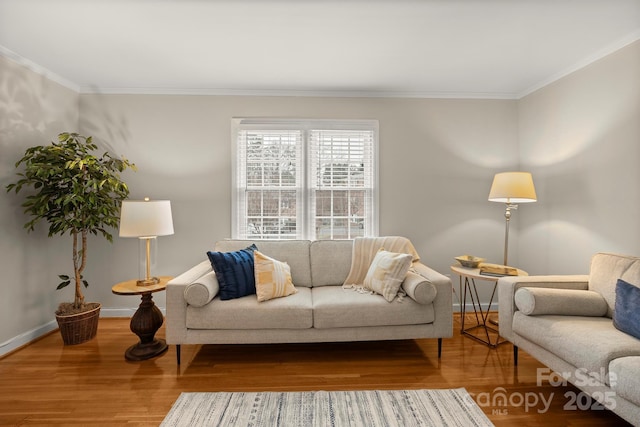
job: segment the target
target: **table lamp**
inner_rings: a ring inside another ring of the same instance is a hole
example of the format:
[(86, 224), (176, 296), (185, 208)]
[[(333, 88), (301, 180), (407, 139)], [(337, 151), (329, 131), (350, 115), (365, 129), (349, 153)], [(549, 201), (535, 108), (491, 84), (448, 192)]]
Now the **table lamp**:
[(506, 221), (505, 230), (504, 259), (504, 265), (508, 265), (508, 247), (509, 227), (511, 211), (517, 209), (519, 203), (526, 203), (538, 201), (531, 173), (527, 172), (504, 172), (495, 174), (488, 199), (493, 202), (501, 202), (506, 204), (505, 217)]
[(159, 279), (151, 274), (152, 264), (155, 264), (155, 250), (152, 257), (152, 242), (155, 249), (157, 236), (172, 235), (174, 232), (170, 200), (150, 200), (146, 198), (142, 200), (126, 200), (122, 202), (120, 220), (119, 237), (137, 237), (140, 243), (139, 248), (140, 266), (138, 286), (148, 286), (158, 283)]

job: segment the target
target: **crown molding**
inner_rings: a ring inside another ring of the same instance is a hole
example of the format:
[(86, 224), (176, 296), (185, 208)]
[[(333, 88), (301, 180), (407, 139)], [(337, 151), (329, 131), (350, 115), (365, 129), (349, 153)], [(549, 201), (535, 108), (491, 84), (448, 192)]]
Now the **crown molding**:
[(404, 91), (350, 90), (299, 90), (277, 89), (221, 89), (199, 88), (182, 88), (178, 89), (168, 88), (115, 88), (81, 87), (80, 94), (132, 95), (181, 95), (224, 96), (248, 96), (271, 97), (327, 97), (350, 98), (418, 98), (441, 99), (505, 99), (516, 100), (518, 95), (510, 93), (438, 92)]
[(415, 91), (369, 90), (323, 90), (311, 89), (307, 90), (271, 89), (169, 88), (102, 88), (95, 86), (81, 86), (22, 56), (5, 47), (0, 44), (0, 55), (21, 65), (28, 69), (80, 94), (133, 95), (189, 95), (212, 96), (248, 96), (271, 97), (325, 97), (348, 98), (404, 98), (427, 99), (475, 99), (518, 100), (583, 68), (635, 42), (640, 40), (640, 30), (638, 30), (611, 44), (567, 68), (531, 86), (527, 89), (519, 93), (461, 92)]
[(522, 92), (515, 99), (520, 99), (573, 73), (631, 44), (639, 40), (640, 40), (640, 30), (637, 30), (615, 42), (586, 57), (569, 67), (541, 81)]
[(20, 65), (21, 65), (35, 73), (43, 76), (54, 82), (55, 82), (69, 89), (79, 93), (81, 92), (80, 86), (73, 82), (26, 58), (1, 45), (0, 46), (0, 56), (4, 57)]

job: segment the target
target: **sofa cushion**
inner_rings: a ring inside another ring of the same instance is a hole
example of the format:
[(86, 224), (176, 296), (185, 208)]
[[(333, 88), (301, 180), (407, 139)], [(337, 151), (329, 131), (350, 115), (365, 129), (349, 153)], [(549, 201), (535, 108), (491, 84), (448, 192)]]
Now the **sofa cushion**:
[(288, 264), (269, 257), (256, 250), (254, 253), (254, 266), (257, 298), (259, 302), (266, 301), (275, 298), (283, 297), (291, 295), (297, 292), (292, 282), (290, 270)]
[(640, 406), (640, 356), (631, 356), (629, 357), (623, 357), (612, 360), (609, 366), (610, 381), (611, 387), (618, 395)]
[(602, 382), (608, 381), (608, 368), (611, 361), (619, 357), (640, 355), (640, 340), (618, 330), (613, 325), (612, 320), (607, 317), (588, 317), (549, 315), (535, 316), (526, 316), (520, 312), (516, 312), (513, 319), (513, 331), (538, 345), (578, 368), (583, 369), (591, 376)]
[(591, 262), (589, 278), (589, 289), (599, 293), (606, 299), (608, 306), (608, 311), (607, 316), (612, 317), (615, 304), (615, 292), (617, 279), (621, 278), (629, 283), (640, 283), (640, 258), (615, 254), (599, 253), (593, 256)]
[(407, 295), (415, 301), (421, 304), (431, 304), (437, 295), (437, 291), (433, 283), (421, 275), (410, 270), (405, 277), (401, 287)]
[(326, 328), (357, 327), (367, 326), (371, 327), (393, 325), (427, 324), (434, 322), (434, 310), (432, 304), (426, 305), (419, 304), (411, 299), (405, 298), (402, 302), (396, 301), (389, 303), (381, 295), (361, 293), (351, 290), (345, 290), (338, 286), (326, 286), (313, 288), (314, 322), (314, 327), (319, 329)]
[(310, 247), (311, 269), (311, 276), (313, 283), (313, 287), (339, 285), (343, 283), (349, 272), (351, 264), (353, 241), (349, 240), (318, 240), (311, 243)]
[(218, 251), (232, 251), (240, 249), (252, 244), (256, 244), (261, 252), (266, 255), (273, 258), (286, 263), (290, 266), (293, 284), (297, 287), (312, 287), (310, 260), (310, 241), (306, 240), (289, 240), (285, 241), (263, 240), (242, 240), (228, 239), (216, 242), (215, 249)]
[(258, 302), (256, 297), (252, 295), (226, 301), (222, 301), (217, 297), (204, 307), (187, 306), (186, 327), (192, 329), (304, 329), (311, 328), (313, 324), (311, 290), (307, 288), (298, 288), (298, 292), (285, 298), (278, 298), (263, 302)]
[(619, 278), (616, 285), (616, 292), (615, 309), (613, 315), (613, 320), (614, 326), (618, 329), (635, 337), (640, 339), (640, 288), (639, 288)]
[(383, 296), (389, 302), (393, 301), (397, 295), (399, 289), (412, 263), (412, 256), (408, 254), (396, 253), (387, 251), (380, 249), (372, 261), (363, 283), (363, 287)]
[(524, 315), (546, 315), (551, 314), (573, 316), (595, 316), (600, 317), (606, 315), (608, 307), (604, 298), (598, 292), (584, 290), (526, 287), (517, 290), (514, 299), (517, 307)]
[(240, 250), (229, 252), (210, 251), (206, 253), (210, 260), (220, 287), (220, 300), (227, 300), (255, 294), (254, 262), (253, 255), (253, 251), (258, 248), (253, 243), (252, 245)]
[(184, 293), (184, 297), (188, 305), (189, 304), (198, 307), (202, 307), (211, 301), (219, 292), (219, 285), (214, 271), (211, 271), (185, 287)]

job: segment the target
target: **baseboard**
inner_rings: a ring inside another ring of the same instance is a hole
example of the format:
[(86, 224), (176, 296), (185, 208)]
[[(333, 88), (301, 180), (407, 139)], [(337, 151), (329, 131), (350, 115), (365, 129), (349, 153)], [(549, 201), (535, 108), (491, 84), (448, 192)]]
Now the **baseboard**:
[(14, 351), (19, 348), (28, 344), (58, 328), (57, 322), (53, 319), (52, 321), (14, 337), (0, 344), (0, 357)]
[[(461, 310), (462, 304), (458, 303), (453, 303), (453, 311), (458, 313), (462, 311)], [(471, 304), (467, 303), (465, 312), (468, 313), (472, 313), (474, 312), (474, 308), (473, 304)], [(484, 312), (487, 310), (489, 306), (488, 303), (481, 303), (480, 306)], [(498, 311), (498, 307), (497, 303), (494, 302), (491, 307), (492, 311)], [(478, 307), (476, 304), (476, 308)]]
[[(102, 308), (100, 312), (100, 318), (129, 318), (133, 316), (137, 309), (137, 308)], [(166, 316), (166, 311), (164, 307), (158, 307), (164, 316)]]
[[(18, 349), (23, 346), (27, 345), (45, 335), (59, 328), (56, 321), (52, 319), (52, 321), (16, 336), (0, 344), (0, 358)], [(138, 308), (102, 308), (100, 312), (100, 318), (131, 318), (137, 309)], [(164, 307), (159, 307), (164, 316), (166, 315), (166, 311)]]

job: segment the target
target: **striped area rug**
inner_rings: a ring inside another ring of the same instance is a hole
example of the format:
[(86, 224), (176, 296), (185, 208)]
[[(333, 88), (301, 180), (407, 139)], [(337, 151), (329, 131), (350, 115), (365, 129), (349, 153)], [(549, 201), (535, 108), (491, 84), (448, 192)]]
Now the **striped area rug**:
[(424, 390), (330, 391), (288, 392), (226, 392), (204, 393), (182, 393), (160, 426), (232, 426), (236, 427), (285, 426), (323, 427), (328, 426), (406, 427), (415, 426), (494, 426), (463, 387), (458, 389)]

